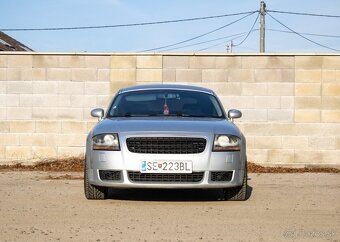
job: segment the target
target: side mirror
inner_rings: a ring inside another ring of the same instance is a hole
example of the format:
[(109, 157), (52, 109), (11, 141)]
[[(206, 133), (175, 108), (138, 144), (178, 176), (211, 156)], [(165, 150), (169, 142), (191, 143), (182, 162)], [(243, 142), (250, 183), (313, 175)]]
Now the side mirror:
[(91, 116), (93, 117), (97, 117), (99, 122), (101, 120), (102, 120), (104, 116), (104, 110), (101, 108), (95, 108), (97, 109), (93, 109), (91, 112)]
[(237, 118), (241, 118), (242, 116), (242, 115), (241, 111), (235, 109), (231, 109), (228, 111), (228, 115), (229, 121), (230, 119), (233, 123), (233, 120)]

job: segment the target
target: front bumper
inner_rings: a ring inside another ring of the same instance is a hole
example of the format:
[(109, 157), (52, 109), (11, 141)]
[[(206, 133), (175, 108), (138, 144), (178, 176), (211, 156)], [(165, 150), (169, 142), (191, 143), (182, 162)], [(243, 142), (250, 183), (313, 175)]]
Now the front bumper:
[(199, 182), (192, 182), (194, 183), (187, 182), (183, 183), (175, 182), (171, 183), (167, 182), (134, 182), (130, 180), (128, 175), (128, 171), (125, 170), (121, 171), (122, 176), (120, 180), (116, 181), (107, 181), (101, 180), (99, 174), (99, 170), (93, 169), (88, 169), (89, 178), (89, 182), (94, 185), (106, 187), (119, 188), (148, 188), (171, 189), (191, 189), (195, 188), (199, 189), (216, 188), (222, 188), (233, 187), (242, 185), (242, 181), (244, 174), (244, 170), (236, 170), (232, 171), (233, 173), (232, 177), (230, 181), (222, 182), (210, 181), (210, 171), (204, 171), (203, 179)]
[[(131, 155), (120, 151), (92, 151), (92, 155), (87, 157), (88, 176), (90, 184), (107, 187), (118, 188), (172, 188), (176, 189), (183, 188), (220, 188), (233, 187), (242, 185), (244, 174), (244, 166), (242, 161), (240, 152), (209, 152), (200, 154), (188, 155), (167, 155), (135, 154)], [(180, 182), (144, 181), (133, 181), (129, 176), (128, 172), (139, 172), (140, 162), (143, 160), (157, 160), (192, 161), (193, 165), (193, 172), (202, 172), (204, 177), (198, 182)], [(226, 181), (212, 181), (211, 176), (212, 172), (232, 172), (231, 178)], [(116, 171), (120, 173), (120, 176), (118, 180), (102, 180), (99, 171)]]

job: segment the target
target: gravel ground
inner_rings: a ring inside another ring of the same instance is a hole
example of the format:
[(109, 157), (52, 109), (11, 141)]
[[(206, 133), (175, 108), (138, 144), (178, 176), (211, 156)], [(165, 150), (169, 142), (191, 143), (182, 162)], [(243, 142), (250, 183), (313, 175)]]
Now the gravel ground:
[(109, 200), (99, 201), (89, 201), (84, 198), (82, 174), (72, 172), (12, 171), (2, 171), (0, 177), (0, 241), (340, 241), (340, 173), (309, 173), (277, 174), (253, 173), (249, 174), (249, 200), (241, 202), (218, 201), (220, 190), (122, 190), (110, 191)]

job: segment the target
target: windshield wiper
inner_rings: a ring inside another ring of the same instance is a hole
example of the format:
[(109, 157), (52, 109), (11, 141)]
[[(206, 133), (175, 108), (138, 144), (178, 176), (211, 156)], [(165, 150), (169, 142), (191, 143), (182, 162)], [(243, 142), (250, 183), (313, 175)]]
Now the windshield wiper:
[(180, 113), (176, 113), (174, 114), (166, 114), (150, 115), (151, 116), (157, 116), (172, 117), (185, 117), (200, 118), (219, 118), (215, 116), (196, 115), (193, 115)]
[(191, 115), (185, 114), (127, 114), (123, 115), (118, 117), (191, 117)]
[(182, 117), (199, 118), (219, 118), (221, 117), (213, 116), (196, 115), (184, 114), (180, 113), (174, 114), (132, 114), (128, 113), (123, 115), (117, 116), (110, 116), (113, 117)]
[(146, 114), (132, 114), (128, 113), (123, 115), (111, 116), (112, 117), (146, 117), (150, 115)]
[(178, 113), (176, 114), (163, 114), (163, 116), (176, 117), (188, 117), (191, 115)]

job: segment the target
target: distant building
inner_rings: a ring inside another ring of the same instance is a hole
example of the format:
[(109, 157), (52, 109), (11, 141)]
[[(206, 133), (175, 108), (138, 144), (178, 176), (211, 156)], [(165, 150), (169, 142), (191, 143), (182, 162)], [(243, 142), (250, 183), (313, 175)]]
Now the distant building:
[(33, 50), (16, 40), (4, 33), (0, 31), (0, 51), (33, 51)]

